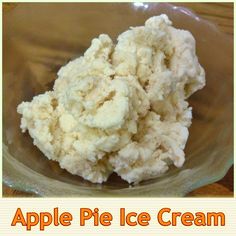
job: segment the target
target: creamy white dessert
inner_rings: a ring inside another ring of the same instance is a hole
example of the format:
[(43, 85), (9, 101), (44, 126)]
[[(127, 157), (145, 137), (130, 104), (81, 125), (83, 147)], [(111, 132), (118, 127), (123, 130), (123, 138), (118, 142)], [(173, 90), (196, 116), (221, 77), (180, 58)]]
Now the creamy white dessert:
[(159, 15), (146, 20), (145, 26), (132, 27), (118, 37), (118, 43), (114, 44), (108, 35), (102, 34), (97, 38), (92, 40), (91, 46), (87, 50), (84, 55), (70, 62), (60, 69), (52, 91), (46, 92), (33, 98), (32, 102), (22, 102), (16, 110), (22, 115), (21, 122), (21, 128), (24, 133), (27, 129), (35, 144), (49, 159), (58, 161), (61, 167), (73, 174), (81, 176), (85, 179), (95, 183), (101, 183), (107, 180), (110, 174), (114, 172), (130, 183), (135, 183), (160, 176), (173, 164), (177, 167), (181, 167), (185, 160), (184, 148), (188, 138), (188, 128), (191, 124), (192, 112), (186, 99), (196, 91), (204, 87), (205, 83), (205, 73), (198, 61), (195, 50), (195, 40), (190, 32), (174, 28), (166, 15)]

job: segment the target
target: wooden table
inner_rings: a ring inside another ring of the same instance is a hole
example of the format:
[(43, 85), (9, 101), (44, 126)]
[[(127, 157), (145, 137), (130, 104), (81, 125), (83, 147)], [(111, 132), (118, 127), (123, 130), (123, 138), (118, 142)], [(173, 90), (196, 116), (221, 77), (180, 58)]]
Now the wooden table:
[[(175, 5), (187, 7), (187, 8), (191, 9), (203, 18), (204, 18), (217, 24), (222, 31), (229, 35), (233, 37), (233, 3), (175, 3)], [(201, 197), (208, 196), (224, 196), (233, 197), (233, 166), (228, 172), (226, 176), (220, 181), (216, 183), (200, 188), (190, 193), (188, 196), (192, 197), (193, 196), (197, 196)], [(3, 186), (3, 197), (21, 197), (34, 196), (27, 193), (17, 191), (10, 188), (6, 186)], [(13, 6), (9, 3), (10, 4), (3, 5), (3, 10), (7, 10)]]

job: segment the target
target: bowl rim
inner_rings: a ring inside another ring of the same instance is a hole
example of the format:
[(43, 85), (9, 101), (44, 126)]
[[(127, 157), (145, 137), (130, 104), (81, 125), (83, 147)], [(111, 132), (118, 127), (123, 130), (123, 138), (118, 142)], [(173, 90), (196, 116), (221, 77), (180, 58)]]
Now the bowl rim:
[[(7, 151), (7, 146), (3, 143), (3, 155), (4, 165), (11, 165), (10, 167), (15, 175), (20, 174), (24, 181), (11, 175), (3, 174), (3, 183), (9, 187), (21, 191), (28, 193), (32, 193), (36, 196), (41, 197), (86, 197), (133, 197), (137, 195), (144, 197), (148, 196), (151, 197), (159, 197), (163, 196), (174, 197), (183, 197), (187, 194), (195, 189), (199, 188), (206, 185), (213, 183), (223, 178), (233, 163), (233, 155), (225, 162), (223, 167), (217, 173), (217, 175), (213, 175), (206, 179), (202, 178), (197, 179), (194, 181), (188, 182), (184, 187), (184, 189), (179, 188), (179, 191), (170, 192), (170, 195), (165, 193), (164, 195), (157, 194), (156, 190), (161, 190), (155, 188), (156, 183), (140, 186), (135, 186), (135, 188), (113, 189), (103, 190), (105, 189), (91, 189), (91, 187), (80, 187), (76, 189), (73, 193), (67, 194), (62, 194), (59, 196), (53, 193), (49, 190), (45, 189), (45, 185), (43, 180), (46, 180), (48, 186), (55, 186), (56, 182), (63, 186), (61, 189), (66, 189), (72, 186), (77, 186), (74, 184), (68, 183), (57, 180), (43, 175), (31, 169), (12, 157)], [(40, 181), (38, 181), (36, 186), (33, 178), (29, 181), (27, 173), (29, 176), (40, 177)], [(19, 171), (20, 167), (23, 167), (25, 172), (23, 174)], [(15, 166), (10, 164), (10, 160), (14, 160)], [(92, 191), (88, 194), (88, 190)], [(18, 168), (15, 168), (16, 165)], [(93, 194), (96, 193), (96, 195)]]

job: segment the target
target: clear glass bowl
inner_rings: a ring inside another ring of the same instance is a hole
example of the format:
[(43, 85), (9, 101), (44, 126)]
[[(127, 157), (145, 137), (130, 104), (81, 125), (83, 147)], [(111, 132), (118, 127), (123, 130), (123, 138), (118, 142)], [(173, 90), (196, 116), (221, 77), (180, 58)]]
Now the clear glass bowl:
[[(116, 3), (110, 4), (92, 3), (88, 4), (82, 3), (44, 3), (40, 4), (32, 3), (19, 3), (3, 13), (3, 153), (3, 177), (4, 183), (16, 189), (35, 193), (40, 196), (131, 196), (183, 196), (187, 193), (201, 186), (209, 184), (222, 178), (233, 163), (233, 113), (233, 42), (231, 38), (220, 32), (215, 25), (199, 18), (190, 11), (186, 9), (163, 3), (145, 4), (138, 6), (133, 3)], [(148, 17), (166, 13), (173, 22), (175, 27), (191, 31), (196, 40), (199, 59), (206, 72), (207, 86), (192, 96), (189, 103), (193, 106), (193, 123), (190, 129), (190, 136), (186, 149), (186, 162), (182, 169), (173, 168), (161, 178), (145, 181), (134, 187), (130, 187), (114, 175), (104, 184), (92, 184), (59, 168), (58, 164), (49, 160), (33, 145), (32, 140), (28, 134), (22, 134), (19, 127), (20, 123), (20, 117), (16, 112), (17, 105), (22, 101), (30, 100), (35, 95), (51, 89), (58, 69), (69, 60), (82, 54), (90, 44), (90, 40), (102, 33), (107, 33), (115, 40), (118, 35), (130, 26), (142, 25)]]

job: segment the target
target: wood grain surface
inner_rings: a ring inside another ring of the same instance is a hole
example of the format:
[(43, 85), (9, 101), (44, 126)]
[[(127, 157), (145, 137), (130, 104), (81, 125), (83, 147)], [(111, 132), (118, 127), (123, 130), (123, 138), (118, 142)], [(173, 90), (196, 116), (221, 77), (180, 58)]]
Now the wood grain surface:
[[(234, 32), (233, 31), (233, 3), (174, 3), (178, 6), (183, 6), (189, 8), (203, 18), (208, 20), (218, 25), (221, 30), (227, 34), (233, 37)], [(214, 197), (218, 196), (231, 197), (233, 196), (233, 166), (228, 172), (226, 176), (220, 181), (216, 183), (202, 187), (192, 192), (187, 196), (191, 197), (209, 197), (214, 196)], [(30, 197), (34, 195), (17, 191), (6, 186), (3, 186), (3, 197)], [(3, 10), (7, 11), (15, 7), (15, 4), (8, 3), (3, 5)]]

